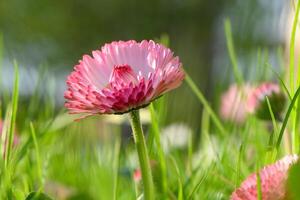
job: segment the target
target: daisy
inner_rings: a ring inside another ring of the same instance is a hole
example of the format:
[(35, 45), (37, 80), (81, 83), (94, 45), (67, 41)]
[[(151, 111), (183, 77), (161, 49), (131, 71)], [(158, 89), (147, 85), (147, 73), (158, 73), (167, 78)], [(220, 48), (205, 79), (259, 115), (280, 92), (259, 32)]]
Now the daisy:
[[(287, 196), (286, 183), (288, 176), (288, 171), (292, 164), (294, 164), (298, 159), (298, 155), (290, 155), (285, 157), (273, 164), (265, 167), (259, 172), (260, 173), (262, 200), (285, 200)], [(234, 191), (231, 197), (231, 200), (257, 200), (257, 181), (256, 172), (247, 178), (241, 185), (239, 188)]]
[(92, 51), (92, 56), (84, 55), (67, 79), (67, 89), (64, 95), (66, 99), (65, 107), (69, 109), (70, 113), (84, 114), (83, 117), (91, 115), (102, 114), (121, 114), (129, 112), (133, 136), (138, 154), (144, 190), (144, 196), (145, 200), (154, 200), (154, 188), (148, 154), (145, 140), (140, 120), (139, 109), (146, 106), (154, 100), (169, 91), (179, 86), (184, 78), (184, 73), (179, 58), (174, 56), (172, 51), (160, 44), (150, 41), (143, 40), (142, 42), (131, 41), (125, 41), (113, 42), (105, 45), (99, 50)]
[(74, 71), (67, 77), (67, 90), (65, 94), (66, 101), (65, 106), (69, 109), (71, 113), (84, 113), (85, 115), (104, 114), (119, 114), (128, 112), (131, 110), (147, 106), (152, 101), (167, 92), (179, 86), (184, 78), (184, 73), (179, 58), (174, 56), (172, 51), (160, 44), (150, 41), (146, 41), (138, 42), (131, 40), (125, 41), (113, 42), (109, 44), (105, 44), (100, 50), (96, 50), (92, 52), (92, 56), (85, 55), (74, 68)]

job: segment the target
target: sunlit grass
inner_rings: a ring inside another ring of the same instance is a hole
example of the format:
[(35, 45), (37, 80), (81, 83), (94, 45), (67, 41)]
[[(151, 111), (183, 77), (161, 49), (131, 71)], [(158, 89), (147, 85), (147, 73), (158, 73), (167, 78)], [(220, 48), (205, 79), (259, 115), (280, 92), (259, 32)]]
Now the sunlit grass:
[[(141, 183), (134, 183), (132, 176), (134, 171), (139, 167), (136, 158), (133, 140), (130, 134), (130, 128), (126, 116), (116, 116), (114, 121), (105, 116), (98, 116), (73, 122), (75, 118), (67, 114), (63, 108), (55, 108), (50, 88), (45, 94), (47, 98), (42, 99), (39, 88), (29, 100), (20, 102), (18, 93), (19, 79), (18, 66), (15, 61), (15, 78), (13, 91), (1, 91), (2, 95), (11, 94), (9, 101), (3, 97), (1, 103), (1, 117), (5, 121), (1, 138), (1, 155), (0, 170), (0, 199), (34, 199), (34, 195), (39, 199), (134, 199), (141, 196), (142, 190)], [(299, 126), (294, 125), (298, 121), (297, 116), (300, 111), (296, 107), (300, 92), (299, 84), (294, 91), (287, 87), (283, 75), (278, 72), (274, 71), (274, 76), (286, 91), (289, 101), (281, 122), (276, 120), (269, 99), (267, 99), (268, 107), (272, 120), (267, 122), (259, 120), (254, 116), (250, 116), (244, 125), (230, 123), (220, 119), (218, 115), (218, 108), (213, 107), (202, 92), (188, 74), (188, 68), (185, 68), (187, 72), (185, 82), (189, 86), (191, 98), (195, 96), (203, 107), (202, 117), (199, 121), (199, 130), (193, 130), (193, 136), (184, 148), (174, 148), (165, 153), (161, 143), (161, 135), (167, 124), (165, 123), (168, 113), (166, 108), (169, 101), (176, 101), (165, 96), (155, 101), (147, 108), (145, 113), (150, 115), (151, 123), (144, 120), (145, 132), (152, 167), (157, 199), (228, 199), (233, 190), (251, 173), (255, 173), (259, 176), (258, 170), (265, 165), (273, 162), (288, 153), (283, 144), (284, 134), (291, 133), (288, 129), (288, 122), (293, 121), (292, 127), (294, 150), (300, 145), (295, 141), (299, 136)], [(230, 23), (228, 18), (225, 22), (225, 32), (227, 39), (227, 45), (236, 82), (243, 84), (246, 80), (238, 69), (236, 53), (234, 49)], [(299, 193), (295, 188), (298, 179), (291, 178), (290, 183), (295, 195), (295, 199), (299, 198)], [(257, 178), (257, 185), (258, 199), (262, 199), (260, 178)], [(13, 145), (14, 132), (18, 134), (20, 140), (17, 145)], [(165, 45), (169, 45), (169, 38), (165, 35), (161, 40)], [(299, 178), (299, 165), (291, 172)], [(36, 85), (36, 89), (45, 75), (41, 69), (40, 80)], [(0, 62), (2, 49), (0, 36)], [(8, 138), (8, 145), (5, 147), (5, 138)], [(293, 88), (291, 82), (289, 86)]]

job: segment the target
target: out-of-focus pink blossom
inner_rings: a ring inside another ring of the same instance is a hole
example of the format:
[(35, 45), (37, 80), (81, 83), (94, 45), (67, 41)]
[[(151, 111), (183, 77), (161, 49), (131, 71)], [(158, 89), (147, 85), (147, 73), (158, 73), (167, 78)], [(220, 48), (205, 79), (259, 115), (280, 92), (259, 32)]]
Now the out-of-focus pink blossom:
[(247, 103), (248, 95), (253, 89), (250, 85), (246, 85), (240, 86), (234, 84), (229, 87), (229, 89), (222, 95), (221, 100), (220, 114), (223, 119), (239, 123), (243, 123), (245, 120), (248, 113), (247, 107)]
[(179, 86), (184, 78), (184, 73), (179, 58), (174, 56), (172, 51), (160, 44), (150, 41), (135, 42), (134, 40), (114, 42), (105, 45), (99, 50), (92, 51), (92, 56), (84, 55), (82, 60), (74, 67), (74, 71), (67, 77), (67, 90), (64, 95), (67, 101), (65, 105), (70, 111), (70, 113), (83, 113), (87, 115), (102, 114), (118, 114), (127, 112), (131, 110), (146, 106), (149, 103), (163, 94)]
[(270, 96), (274, 93), (280, 93), (280, 88), (278, 84), (271, 83), (267, 82), (269, 83), (264, 83), (260, 85), (249, 95), (248, 102), (248, 108), (249, 112), (253, 113), (258, 107), (261, 101), (264, 101), (266, 96)]
[(259, 118), (266, 119), (270, 119), (270, 113), (266, 99), (267, 96), (269, 99), (273, 113), (274, 113), (275, 117), (279, 117), (280, 114), (284, 108), (285, 104), (285, 97), (280, 88), (278, 84), (270, 82), (265, 82), (256, 87), (250, 94), (248, 98), (247, 108), (249, 113), (255, 113)]
[[(286, 184), (288, 176), (288, 171), (291, 165), (295, 163), (298, 159), (298, 155), (290, 155), (285, 157), (273, 164), (265, 167), (259, 172), (260, 176), (261, 185), (262, 199), (265, 200), (285, 200), (287, 196)], [(253, 173), (243, 182), (239, 188), (235, 190), (231, 196), (231, 200), (257, 200), (257, 180), (256, 173)]]
[(134, 170), (133, 176), (133, 180), (137, 183), (141, 181), (142, 176), (141, 171), (140, 169), (135, 169), (137, 170)]

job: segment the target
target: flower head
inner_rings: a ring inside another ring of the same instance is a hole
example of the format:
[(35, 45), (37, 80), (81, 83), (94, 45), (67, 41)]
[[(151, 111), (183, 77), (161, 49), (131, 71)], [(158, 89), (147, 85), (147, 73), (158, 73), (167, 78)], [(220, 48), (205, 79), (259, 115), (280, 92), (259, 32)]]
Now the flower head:
[[(262, 200), (282, 200), (286, 199), (287, 195), (286, 183), (288, 176), (288, 171), (291, 165), (295, 163), (298, 159), (298, 155), (290, 155), (285, 157), (273, 164), (265, 167), (259, 172), (260, 176), (261, 184)], [(231, 200), (257, 200), (257, 183), (256, 172), (247, 178), (241, 185), (240, 188), (236, 189), (231, 196)]]
[(178, 57), (174, 57), (172, 51), (160, 44), (150, 41), (146, 41), (138, 42), (132, 40), (115, 42), (104, 45), (101, 50), (92, 51), (92, 56), (84, 55), (82, 60), (74, 67), (74, 71), (67, 77), (67, 90), (65, 94), (66, 101), (65, 106), (73, 113), (84, 113), (88, 115), (99, 114), (118, 114), (127, 112), (131, 110), (146, 106), (153, 100), (165, 93), (179, 86), (184, 78), (184, 73)]
[(275, 117), (279, 118), (280, 114), (283, 110), (285, 105), (286, 100), (284, 95), (281, 90), (278, 84), (268, 82), (260, 84), (257, 88), (255, 88), (249, 96), (247, 106), (249, 112), (252, 113), (256, 114), (258, 118), (264, 119), (266, 120), (271, 119), (270, 113), (266, 97), (268, 97), (272, 110), (273, 114), (274, 113)]
[(239, 86), (235, 84), (232, 84), (229, 89), (222, 95), (221, 100), (220, 114), (223, 119), (235, 122), (240, 123), (244, 122), (246, 118), (248, 113), (247, 108), (247, 102), (248, 94), (252, 91), (252, 87), (249, 85)]

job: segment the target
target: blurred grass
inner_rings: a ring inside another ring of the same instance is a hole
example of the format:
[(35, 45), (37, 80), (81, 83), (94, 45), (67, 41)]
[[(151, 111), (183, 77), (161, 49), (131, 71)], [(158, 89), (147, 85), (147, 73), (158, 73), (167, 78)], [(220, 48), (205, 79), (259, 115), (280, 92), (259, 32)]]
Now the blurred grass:
[[(130, 128), (126, 120), (108, 120), (108, 116), (98, 116), (73, 122), (73, 118), (66, 114), (64, 108), (56, 110), (53, 99), (53, 82), (48, 85), (49, 89), (45, 91), (46, 99), (37, 90), (28, 102), (18, 101), (18, 70), (15, 64), (15, 78), (13, 95), (9, 100), (5, 97), (1, 97), (1, 116), (4, 120), (4, 126), (2, 130), (1, 149), (5, 146), (5, 139), (9, 137), (9, 144), (6, 151), (7, 155), (0, 158), (0, 199), (24, 199), (38, 193), (44, 194), (53, 199), (125, 199), (136, 199), (136, 193), (135, 184), (140, 191), (142, 183), (135, 183), (132, 177), (133, 173), (138, 167), (132, 139), (130, 135)], [(265, 164), (273, 161), (273, 156), (278, 158), (285, 154), (282, 144), (283, 135), (287, 129), (288, 120), (300, 93), (299, 87), (294, 94), (285, 113), (283, 123), (275, 121), (272, 111), (272, 105), (267, 101), (272, 118), (272, 122), (264, 122), (251, 115), (243, 125), (233, 124), (220, 119), (216, 110), (210, 103), (188, 74), (186, 78), (187, 86), (191, 88), (187, 93), (198, 98), (198, 104), (204, 107), (201, 120), (197, 119), (199, 126), (199, 130), (193, 130), (194, 134), (199, 132), (199, 139), (195, 140), (196, 137), (189, 138), (190, 142), (183, 148), (173, 148), (168, 153), (163, 151), (160, 134), (167, 125), (166, 115), (170, 114), (166, 103), (176, 100), (176, 104), (185, 104), (166, 95), (152, 103), (146, 112), (150, 112), (151, 123), (144, 123), (147, 136), (157, 195), (161, 199), (228, 199), (233, 190), (251, 173), (256, 173)], [(229, 52), (237, 78), (242, 84), (244, 80), (239, 73), (230, 30), (230, 23), (226, 20), (225, 25)], [(36, 88), (40, 87), (41, 83), (47, 75), (47, 69), (42, 67)], [(267, 159), (270, 152), (270, 137), (276, 142), (273, 147), (272, 159)], [(169, 37), (165, 36), (160, 39), (166, 46), (169, 42)], [(13, 136), (20, 137), (18, 144), (13, 146)], [(296, 193), (294, 186), (298, 183), (292, 177), (290, 183)], [(276, 73), (277, 79), (284, 80), (282, 74)], [(294, 176), (298, 177), (298, 170), (295, 166)], [(276, 127), (280, 127), (279, 135), (273, 134), (277, 132)], [(274, 128), (273, 132), (269, 129), (270, 123)], [(261, 190), (259, 183), (257, 189), (259, 195)], [(267, 72), (263, 69), (264, 73), (260, 76), (265, 77)], [(1, 91), (2, 94), (10, 94), (6, 91)], [(298, 113), (299, 109), (293, 110)], [(299, 131), (297, 126), (295, 131)]]

